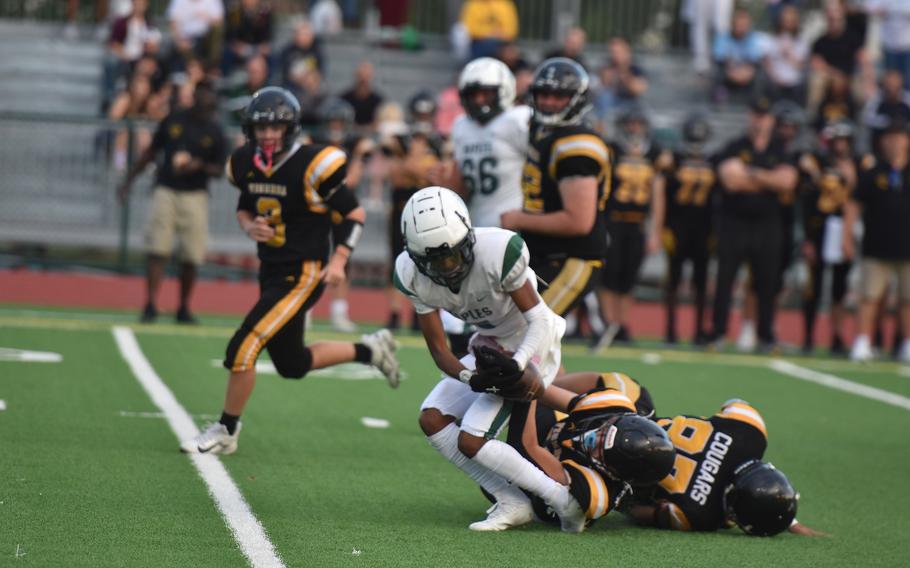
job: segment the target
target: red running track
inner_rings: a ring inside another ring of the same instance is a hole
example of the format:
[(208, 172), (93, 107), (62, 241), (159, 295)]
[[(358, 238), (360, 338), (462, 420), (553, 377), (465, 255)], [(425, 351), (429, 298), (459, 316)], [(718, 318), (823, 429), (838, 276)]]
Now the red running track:
[[(98, 275), (58, 271), (0, 270), (0, 304), (27, 304), (53, 307), (119, 309), (139, 311), (145, 299), (144, 278), (138, 276)], [(204, 279), (197, 284), (192, 303), (193, 310), (202, 314), (243, 315), (258, 299), (258, 285), (251, 281), (236, 282)], [(349, 299), (351, 319), (361, 322), (381, 323), (387, 320), (389, 312), (388, 295), (383, 289), (352, 289)], [(640, 303), (632, 309), (630, 330), (633, 336), (662, 338), (664, 333), (664, 315), (662, 306), (651, 303)], [(802, 318), (796, 311), (783, 311), (778, 314), (776, 326), (779, 339), (785, 343), (802, 344)], [(168, 278), (163, 284), (158, 308), (165, 313), (173, 313), (177, 308), (178, 289), (176, 279)], [(690, 306), (681, 306), (678, 320), (680, 340), (687, 341), (693, 328), (693, 311)], [(818, 345), (828, 345), (828, 318), (822, 313), (817, 324), (816, 336)], [(318, 318), (328, 318), (330, 295), (326, 292), (316, 305), (314, 315)], [(733, 333), (738, 329), (738, 312), (733, 312), (729, 328)]]

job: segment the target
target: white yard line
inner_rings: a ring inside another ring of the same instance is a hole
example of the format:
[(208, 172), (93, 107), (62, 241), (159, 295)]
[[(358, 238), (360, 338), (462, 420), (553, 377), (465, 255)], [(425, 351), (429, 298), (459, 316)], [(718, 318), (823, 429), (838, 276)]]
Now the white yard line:
[(767, 363), (770, 369), (789, 376), (862, 397), (881, 402), (910, 411), (910, 398), (891, 392), (841, 378), (836, 376), (800, 366), (784, 360), (772, 360)]
[[(267, 536), (263, 527), (255, 516), (220, 460), (214, 455), (190, 454), (193, 463), (208, 488), (209, 492), (243, 553), (254, 568), (265, 567), (285, 567)], [(132, 329), (117, 325), (112, 330), (118, 348), (136, 378), (155, 404), (164, 414), (168, 423), (179, 441), (197, 436), (199, 431), (192, 418), (157, 374), (141, 350)]]

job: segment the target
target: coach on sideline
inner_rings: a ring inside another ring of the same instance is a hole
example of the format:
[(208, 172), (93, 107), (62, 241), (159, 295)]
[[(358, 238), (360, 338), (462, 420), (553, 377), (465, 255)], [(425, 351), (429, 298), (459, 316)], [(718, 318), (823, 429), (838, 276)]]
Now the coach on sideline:
[[(892, 275), (897, 276), (900, 324), (903, 330), (910, 330), (910, 124), (902, 117), (894, 117), (880, 136), (880, 153), (874, 166), (860, 174), (855, 192), (845, 208), (843, 249), (847, 259), (854, 258), (853, 227), (861, 214), (865, 228), (862, 240), (862, 269), (861, 301), (858, 320), (858, 334), (852, 347), (851, 358), (857, 362), (872, 359), (871, 336), (881, 298), (887, 291)], [(910, 363), (910, 339), (904, 338), (898, 357), (904, 363)]]
[(718, 270), (713, 319), (713, 340), (715, 348), (721, 346), (726, 333), (734, 283), (741, 263), (745, 260), (751, 266), (752, 284), (758, 300), (758, 335), (763, 351), (774, 348), (773, 317), (783, 231), (779, 196), (795, 191), (798, 180), (798, 170), (788, 161), (783, 147), (772, 139), (775, 122), (769, 98), (761, 96), (751, 102), (746, 136), (733, 140), (718, 156), (718, 179), (722, 190), (718, 237)]

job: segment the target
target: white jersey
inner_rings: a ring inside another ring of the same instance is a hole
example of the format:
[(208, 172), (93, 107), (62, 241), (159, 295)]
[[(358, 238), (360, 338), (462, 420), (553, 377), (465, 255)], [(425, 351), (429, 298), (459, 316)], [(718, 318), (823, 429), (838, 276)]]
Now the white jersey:
[(454, 123), (451, 137), (456, 161), (466, 188), (470, 195), (468, 202), (472, 223), (476, 227), (500, 227), (500, 214), (509, 210), (522, 208), (521, 176), (526, 158), (529, 135), (529, 124), (532, 112), (530, 106), (520, 105), (505, 111), (486, 124), (481, 125), (466, 115), (461, 115)]
[[(536, 288), (536, 275), (529, 265), (529, 254), (527, 246), (518, 234), (503, 229), (475, 227), (474, 263), (457, 294), (421, 274), (405, 250), (396, 259), (393, 281), (397, 288), (410, 299), (419, 315), (442, 309), (476, 327), (477, 331), (471, 342), (492, 339), (505, 350), (513, 352), (521, 345), (528, 328), (524, 315), (509, 295), (529, 281)], [(560, 364), (560, 342), (565, 329), (565, 320), (553, 313), (554, 322), (551, 335), (533, 359), (547, 384), (554, 378)]]

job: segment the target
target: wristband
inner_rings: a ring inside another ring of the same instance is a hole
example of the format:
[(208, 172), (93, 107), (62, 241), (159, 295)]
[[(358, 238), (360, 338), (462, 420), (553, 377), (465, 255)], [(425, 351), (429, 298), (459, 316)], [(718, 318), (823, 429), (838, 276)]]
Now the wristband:
[(466, 368), (461, 370), (458, 374), (458, 378), (462, 383), (469, 384), (471, 379), (474, 375), (474, 371)]

